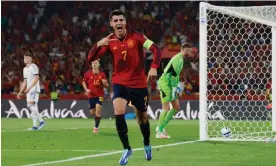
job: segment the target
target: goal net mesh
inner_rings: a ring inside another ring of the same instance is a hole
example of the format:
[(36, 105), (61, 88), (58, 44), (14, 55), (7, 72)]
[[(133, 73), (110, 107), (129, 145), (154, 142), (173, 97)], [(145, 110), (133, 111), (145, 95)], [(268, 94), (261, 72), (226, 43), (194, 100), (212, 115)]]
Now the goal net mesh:
[[(264, 7), (248, 7), (244, 8), (234, 7), (215, 7), (217, 8), (208, 7), (206, 15), (207, 29), (207, 102), (208, 104), (207, 115), (220, 114), (223, 116), (215, 116), (218, 118), (208, 118), (207, 123), (207, 131), (208, 139), (223, 139), (221, 132), (222, 127), (230, 127), (232, 134), (231, 139), (262, 140), (273, 137), (271, 121), (271, 110), (266, 108), (270, 101), (267, 93), (271, 88), (272, 75), (271, 72), (272, 68), (271, 64), (272, 60), (272, 29), (270, 25), (263, 24), (253, 21), (252, 18), (261, 19), (269, 22), (276, 23), (276, 6), (266, 6)], [(236, 13), (250, 17), (250, 19), (246, 19), (237, 16)]]

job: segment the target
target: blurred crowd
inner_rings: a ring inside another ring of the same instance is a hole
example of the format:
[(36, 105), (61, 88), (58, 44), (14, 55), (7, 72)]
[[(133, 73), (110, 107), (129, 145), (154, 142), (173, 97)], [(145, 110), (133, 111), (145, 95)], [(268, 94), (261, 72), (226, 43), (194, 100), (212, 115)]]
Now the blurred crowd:
[[(1, 81), (2, 87), (1, 92), (5, 94), (12, 94), (18, 92), (22, 81), (22, 71), (24, 67), (23, 58), (24, 52), (31, 51), (35, 56), (33, 62), (38, 65), (40, 72), (40, 78), (42, 94), (48, 94), (49, 92), (58, 90), (63, 94), (78, 94), (83, 92), (81, 84), (83, 75), (90, 67), (86, 60), (86, 56), (94, 43), (111, 32), (108, 16), (111, 11), (118, 8), (126, 13), (128, 28), (140, 31), (155, 42), (161, 47), (177, 45), (187, 41), (197, 44), (198, 40), (198, 11), (195, 3), (185, 2), (61, 2), (41, 1), (17, 2), (2, 2), (2, 11), (1, 18), (2, 22), (1, 37), (2, 44), (1, 55), (1, 68), (2, 76)], [(109, 78), (112, 68), (110, 57), (106, 56), (101, 61), (103, 70)], [(150, 86), (154, 92), (156, 88), (155, 82), (152, 82)], [(191, 29), (191, 34), (187, 29)]]
[(208, 16), (208, 41), (207, 45), (208, 51), (207, 55), (208, 57), (208, 87), (207, 87), (209, 96), (217, 96), (215, 95), (224, 96), (239, 96), (240, 99), (247, 99), (253, 97), (256, 99), (261, 96), (265, 96), (272, 80), (271, 69), (272, 71), (272, 38), (271, 27), (247, 20), (239, 19), (235, 17), (225, 16), (211, 11)]
[[(31, 51), (35, 57), (33, 60), (38, 66), (40, 70), (40, 79), (42, 94), (48, 94), (52, 91), (58, 91), (62, 94), (77, 94), (84, 93), (81, 84), (83, 75), (90, 67), (86, 60), (86, 57), (93, 44), (112, 31), (109, 26), (109, 13), (115, 9), (120, 9), (126, 13), (127, 23), (128, 28), (140, 31), (162, 48), (166, 47), (173, 48), (185, 42), (189, 42), (195, 47), (199, 48), (199, 2), (135, 2), (131, 1), (123, 2), (81, 2), (63, 1), (59, 2), (49, 1), (2, 1), (1, 26), (1, 40), (2, 44), (1, 51), (1, 94), (14, 94), (18, 92), (22, 78), (22, 72), (24, 67), (23, 58), (23, 54), (27, 51)], [(186, 81), (186, 86), (185, 93), (189, 94), (194, 93), (199, 91), (199, 64), (197, 58), (190, 62), (185, 70), (189, 73), (189, 77)], [(109, 79), (112, 72), (111, 56), (106, 56), (101, 59), (102, 69)], [(238, 5), (234, 3), (239, 3), (243, 5), (248, 5), (247, 2), (211, 2), (217, 5)], [(226, 67), (220, 63), (214, 62), (210, 60), (212, 70)], [(224, 52), (214, 55), (216, 61), (223, 61), (223, 57), (228, 55)], [(163, 59), (158, 74), (160, 76), (169, 59)], [(152, 81), (149, 86), (153, 94), (158, 88), (156, 82)], [(255, 1), (253, 5), (260, 5), (263, 3)], [(220, 47), (224, 47), (227, 43), (222, 43)], [(234, 65), (228, 69), (236, 68)], [(145, 64), (149, 66), (150, 62)], [(214, 78), (218, 77), (213, 75)]]

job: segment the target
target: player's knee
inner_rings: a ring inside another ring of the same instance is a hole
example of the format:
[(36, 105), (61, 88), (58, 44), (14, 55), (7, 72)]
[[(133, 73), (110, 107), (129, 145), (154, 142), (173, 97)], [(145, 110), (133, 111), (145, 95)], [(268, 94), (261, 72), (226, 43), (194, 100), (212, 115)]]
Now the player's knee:
[(163, 103), (162, 105), (162, 109), (165, 110), (170, 110), (170, 106), (169, 103)]
[(33, 104), (29, 104), (28, 102), (27, 107), (30, 109), (31, 108)]
[(144, 118), (140, 119), (137, 119), (138, 124), (146, 124), (148, 120), (147, 118), (142, 119)]
[(27, 107), (29, 107), (35, 105), (35, 102), (33, 101), (28, 101), (27, 103)]
[(142, 113), (138, 113), (137, 116), (137, 120), (138, 124), (146, 124), (148, 120), (148, 117), (146, 112), (140, 112)]
[(117, 98), (113, 100), (114, 111), (115, 115), (120, 115), (125, 114), (127, 102), (125, 99)]
[(181, 110), (180, 109), (179, 101), (178, 100), (174, 100), (170, 103), (172, 103), (173, 110), (174, 109), (177, 111)]
[(114, 107), (115, 116), (116, 115), (120, 115), (125, 114), (125, 110), (127, 110), (123, 107)]
[(31, 111), (31, 115), (30, 113), (31, 118), (35, 118), (36, 117), (35, 112)]
[(102, 105), (98, 104), (96, 104), (96, 112), (100, 112), (102, 109)]
[(28, 101), (27, 106), (30, 110), (31, 108), (36, 106), (37, 105), (33, 102), (29, 102)]
[(101, 105), (97, 105), (96, 107), (96, 111), (95, 114), (97, 117), (101, 117), (101, 113), (102, 107)]
[(90, 109), (90, 114), (93, 116), (95, 113), (95, 109)]

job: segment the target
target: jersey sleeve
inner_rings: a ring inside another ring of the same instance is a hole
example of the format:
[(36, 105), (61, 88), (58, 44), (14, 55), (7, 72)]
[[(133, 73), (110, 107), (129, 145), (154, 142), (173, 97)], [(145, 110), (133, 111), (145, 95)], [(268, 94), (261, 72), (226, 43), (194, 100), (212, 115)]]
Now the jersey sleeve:
[(88, 57), (88, 62), (91, 63), (93, 61), (98, 59), (102, 56), (108, 51), (109, 51), (109, 46), (105, 46), (97, 47), (97, 44), (95, 44), (89, 52)]
[(89, 52), (88, 57), (88, 62), (91, 63), (93, 61), (98, 59), (102, 56), (107, 52), (111, 50), (109, 50), (109, 45), (105, 46), (98, 47), (96, 43)]
[(143, 47), (149, 50), (153, 53), (153, 61), (151, 65), (151, 68), (158, 68), (160, 64), (161, 60), (161, 49), (155, 44), (150, 40), (146, 38), (143, 34), (136, 32), (136, 38)]
[(176, 66), (173, 62), (172, 65), (172, 67), (175, 71), (176, 75), (171, 75), (170, 81), (171, 79), (171, 85), (174, 87), (176, 87), (180, 80), (179, 78), (179, 74), (177, 74), (177, 71), (175, 67)]
[(38, 65), (33, 64), (31, 70), (32, 74), (37, 75), (39, 75), (39, 70), (37, 66)]
[(88, 75), (87, 71), (84, 75), (83, 80), (86, 84), (88, 81), (88, 76), (86, 75)]
[[(176, 75), (174, 79), (174, 85), (177, 85), (180, 81), (180, 76), (182, 69), (182, 67), (183, 67), (180, 63), (183, 63), (183, 58), (182, 53), (181, 55), (180, 53), (176, 55), (172, 60), (172, 64), (173, 68), (177, 74)], [(181, 68), (180, 66), (182, 66)]]
[(23, 70), (23, 78), (26, 79), (27, 79), (25, 68)]
[(182, 63), (183, 63), (183, 59), (182, 54), (178, 53), (180, 54), (177, 54), (174, 58), (170, 59), (172, 60), (172, 64), (174, 69), (178, 76), (179, 75), (180, 75), (182, 68), (179, 67), (181, 62)]
[(170, 81), (170, 86), (175, 87), (177, 87), (177, 85), (180, 81), (180, 73), (182, 69), (181, 67), (180, 69), (181, 64), (179, 63), (182, 63), (182, 55), (180, 54), (178, 54), (174, 56), (169, 62), (166, 67), (164, 71), (165, 75), (169, 76), (168, 77), (169, 83)]

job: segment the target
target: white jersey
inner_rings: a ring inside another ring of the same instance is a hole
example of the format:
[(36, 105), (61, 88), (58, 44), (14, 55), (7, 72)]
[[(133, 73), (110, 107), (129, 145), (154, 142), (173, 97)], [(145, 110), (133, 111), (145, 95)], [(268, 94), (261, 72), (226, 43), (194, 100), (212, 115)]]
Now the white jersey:
[[(28, 89), (31, 85), (34, 78), (34, 76), (39, 74), (39, 71), (37, 65), (36, 65), (33, 63), (31, 64), (27, 67), (27, 65), (23, 70), (23, 75), (24, 79), (26, 79), (27, 83), (27, 87)], [(39, 79), (38, 81), (30, 91), (31, 92), (41, 93), (40, 92), (40, 84)]]

